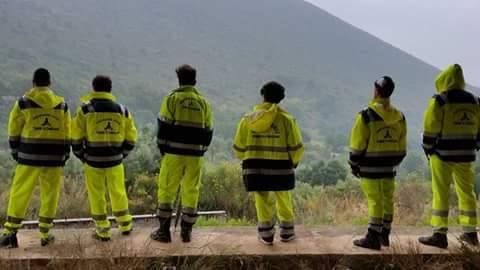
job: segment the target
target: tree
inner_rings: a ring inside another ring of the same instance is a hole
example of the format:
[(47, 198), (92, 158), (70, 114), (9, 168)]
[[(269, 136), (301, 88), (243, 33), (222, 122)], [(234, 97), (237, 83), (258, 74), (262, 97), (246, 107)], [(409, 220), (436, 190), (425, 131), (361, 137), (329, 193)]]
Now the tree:
[(323, 162), (325, 161), (320, 161), (309, 167), (305, 167), (298, 172), (298, 177), (299, 181), (307, 182), (313, 185), (334, 185), (340, 180), (344, 180), (348, 173), (347, 169), (340, 161), (336, 160), (331, 160), (327, 163)]

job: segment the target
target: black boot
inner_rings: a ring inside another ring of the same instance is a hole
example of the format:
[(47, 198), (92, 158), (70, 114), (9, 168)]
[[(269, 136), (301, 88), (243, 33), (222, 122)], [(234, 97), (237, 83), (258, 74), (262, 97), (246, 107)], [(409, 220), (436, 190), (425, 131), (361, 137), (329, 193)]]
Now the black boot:
[(17, 238), (16, 233), (12, 233), (12, 234), (1, 235), (0, 238), (0, 247), (9, 248), (18, 248), (18, 242)]
[(446, 234), (439, 233), (435, 233), (431, 236), (425, 237), (421, 237), (418, 239), (420, 243), (421, 243), (425, 245), (441, 248), (445, 249), (448, 247), (448, 243), (447, 236)]
[(41, 241), (41, 246), (46, 246), (53, 243), (55, 241), (55, 237), (52, 235), (50, 235), (46, 238), (42, 238)]
[(99, 241), (103, 242), (107, 242), (111, 240), (111, 238), (109, 237), (105, 237), (98, 235), (96, 231), (94, 231), (92, 235), (92, 238)]
[(478, 237), (476, 232), (469, 232), (471, 233), (466, 233), (462, 234), (459, 238), (459, 240), (470, 245), (474, 246), (478, 246), (479, 244), (479, 242)]
[(357, 246), (370, 249), (376, 250), (380, 250), (381, 246), (380, 233), (376, 231), (369, 229), (368, 230), (367, 234), (364, 238), (355, 240), (353, 242), (354, 245)]
[(389, 247), (390, 245), (389, 237), (391, 232), (391, 230), (389, 229), (383, 228), (381, 233), (380, 236), (380, 241), (382, 246)]
[(160, 225), (159, 229), (153, 232), (150, 236), (152, 240), (158, 241), (164, 243), (169, 243), (172, 241), (170, 232), (171, 218), (159, 218), (159, 221)]
[(192, 232), (193, 224), (192, 224), (182, 221), (181, 224), (181, 234), (182, 242), (186, 243), (191, 242), (192, 234)]

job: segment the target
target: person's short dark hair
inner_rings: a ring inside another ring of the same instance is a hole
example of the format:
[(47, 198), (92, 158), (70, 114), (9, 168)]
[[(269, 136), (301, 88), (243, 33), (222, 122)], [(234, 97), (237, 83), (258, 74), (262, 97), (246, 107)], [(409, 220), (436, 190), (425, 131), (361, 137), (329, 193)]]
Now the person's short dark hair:
[(110, 78), (110, 77), (103, 75), (98, 75), (93, 79), (92, 84), (93, 90), (96, 92), (111, 92), (112, 88), (112, 82)]
[(185, 64), (180, 66), (176, 68), (176, 72), (179, 82), (180, 85), (195, 85), (196, 83), (196, 73), (197, 73), (196, 69), (189, 65)]
[(392, 94), (394, 90), (395, 86), (395, 84), (390, 76), (384, 76), (379, 79), (375, 81), (374, 85), (377, 91), (381, 98), (389, 98)]
[(266, 102), (277, 104), (281, 102), (285, 97), (285, 89), (282, 85), (277, 82), (273, 81), (266, 83), (261, 89), (261, 94)]
[(47, 69), (43, 68), (39, 68), (34, 72), (33, 76), (33, 80), (32, 81), (35, 86), (40, 87), (46, 87), (50, 85), (51, 84), (51, 80), (49, 71)]

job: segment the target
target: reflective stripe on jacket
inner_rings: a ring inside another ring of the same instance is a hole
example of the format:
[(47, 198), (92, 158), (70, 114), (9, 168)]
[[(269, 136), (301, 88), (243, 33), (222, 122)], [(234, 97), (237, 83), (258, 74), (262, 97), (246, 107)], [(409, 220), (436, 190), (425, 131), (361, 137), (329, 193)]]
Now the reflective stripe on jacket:
[(213, 122), (211, 108), (209, 104), (205, 99), (193, 86), (183, 86), (178, 89), (174, 90), (171, 94), (163, 99), (158, 119), (157, 145), (162, 153), (168, 153), (177, 155), (198, 156), (203, 156), (212, 140), (213, 134)]
[(370, 103), (369, 107), (358, 114), (353, 128), (351, 134), (349, 163), (353, 166), (359, 166), (360, 177), (373, 178), (390, 178), (396, 176), (396, 169), (406, 155), (406, 136), (407, 130), (405, 118), (402, 113), (390, 105), (389, 100), (383, 99), (376, 99)]
[(10, 114), (8, 130), (9, 138), (9, 143), (11, 151), (18, 159), (19, 164), (34, 166), (63, 167), (68, 158), (70, 150), (70, 125), (71, 121), (69, 109), (63, 98), (56, 95), (47, 87), (38, 87), (30, 90), (16, 102)]
[(304, 151), (300, 129), (298, 127), (293, 117), (275, 104), (268, 103), (264, 103), (255, 107), (254, 112), (243, 117), (238, 126), (234, 141), (233, 150), (236, 156), (242, 160), (243, 175), (244, 181), (247, 191), (271, 191), (290, 190), (294, 188), (295, 184), (295, 180), (294, 169), (300, 161)]
[(480, 116), (479, 98), (463, 89), (465, 85), (463, 77), (463, 73), (460, 66), (456, 65), (451, 65), (437, 77), (436, 82), (437, 90), (439, 93), (432, 98), (426, 111), (424, 117), (423, 147), (426, 153), (431, 154), (436, 154), (442, 161), (461, 162), (471, 162), (475, 160), (476, 156), (476, 150), (480, 145), (479, 140)]
[(116, 102), (114, 96), (109, 93), (99, 92), (94, 92), (81, 99), (84, 103), (78, 109), (73, 122), (72, 133), (72, 145), (74, 153), (77, 157), (92, 167), (99, 168), (106, 168), (113, 167), (121, 163), (126, 156), (133, 150), (137, 139), (137, 132), (133, 117), (126, 107)]

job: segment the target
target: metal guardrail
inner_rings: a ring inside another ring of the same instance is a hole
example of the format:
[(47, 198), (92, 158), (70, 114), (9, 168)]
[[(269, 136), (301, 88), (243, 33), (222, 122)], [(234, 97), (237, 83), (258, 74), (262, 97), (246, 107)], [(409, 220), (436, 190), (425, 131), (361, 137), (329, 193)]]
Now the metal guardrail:
[[(84, 224), (89, 223), (94, 221), (93, 218), (65, 218), (63, 219), (56, 219), (52, 222), (57, 225), (63, 225)], [(226, 218), (227, 214), (225, 210), (218, 210), (214, 211), (199, 211), (198, 214), (200, 216), (213, 217), (213, 216), (217, 217)], [(133, 215), (132, 218), (135, 221), (144, 221), (158, 218), (156, 214), (145, 214), (143, 215)], [(33, 227), (38, 226), (39, 223), (38, 220), (33, 220), (29, 221), (23, 221), (22, 224), (27, 227)], [(115, 217), (109, 215), (108, 220), (115, 222)], [(173, 213), (173, 217), (175, 217), (177, 213)]]

